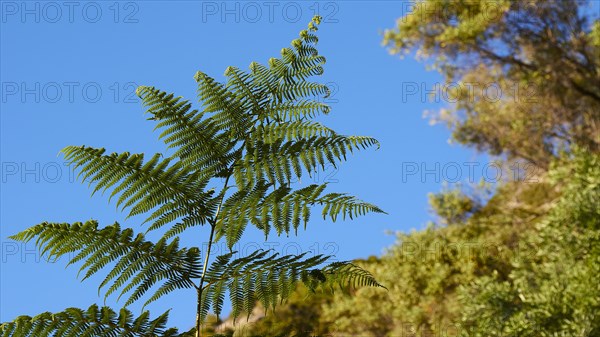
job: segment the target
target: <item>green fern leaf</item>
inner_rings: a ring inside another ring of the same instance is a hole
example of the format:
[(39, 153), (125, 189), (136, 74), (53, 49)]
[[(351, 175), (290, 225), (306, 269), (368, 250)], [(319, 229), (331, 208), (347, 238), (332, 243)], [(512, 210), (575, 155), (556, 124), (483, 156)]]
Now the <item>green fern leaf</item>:
[[(341, 288), (366, 286), (383, 287), (373, 277), (370, 273), (348, 262), (335, 262), (321, 268), (317, 268), (331, 258), (330, 256), (318, 255), (305, 259), (306, 254), (281, 256), (269, 250), (258, 250), (244, 257), (231, 260), (235, 252), (220, 256), (210, 267), (204, 291), (212, 291), (221, 295), (225, 286), (229, 290), (232, 307), (232, 317), (238, 317), (243, 311), (249, 314), (259, 301), (265, 308), (274, 310), (278, 303), (285, 301), (298, 282), (302, 282), (313, 290), (337, 285)], [(211, 304), (214, 311), (219, 314), (221, 310), (222, 302), (214, 299), (221, 297), (213, 296), (213, 298), (206, 298)]]
[(151, 321), (148, 312), (143, 312), (139, 317), (134, 317), (130, 311), (122, 308), (118, 314), (108, 307), (100, 307), (93, 305), (86, 310), (75, 308), (70, 308), (58, 313), (46, 312), (33, 317), (27, 316), (19, 316), (13, 321), (0, 324), (0, 335), (6, 337), (47, 337), (51, 336), (72, 337), (88, 336), (93, 337), (116, 336), (145, 337), (191, 337), (190, 332), (180, 334), (176, 328), (166, 329), (166, 325), (168, 317), (168, 312)]
[(75, 253), (69, 261), (69, 265), (85, 260), (79, 271), (85, 273), (83, 281), (114, 262), (114, 266), (99, 286), (99, 290), (110, 284), (105, 294), (105, 298), (120, 288), (120, 297), (133, 290), (125, 305), (129, 305), (139, 299), (154, 285), (166, 281), (148, 301), (148, 303), (157, 299), (176, 289), (195, 287), (194, 280), (200, 277), (200, 251), (196, 248), (179, 248), (179, 239), (168, 242), (164, 239), (159, 240), (156, 244), (146, 241), (142, 234), (134, 235), (131, 229), (121, 230), (119, 223), (99, 229), (97, 221), (89, 221), (85, 223), (64, 224), (48, 223), (39, 224), (11, 237), (15, 240), (26, 242), (36, 239), (37, 247), (50, 258), (58, 259), (62, 256)]

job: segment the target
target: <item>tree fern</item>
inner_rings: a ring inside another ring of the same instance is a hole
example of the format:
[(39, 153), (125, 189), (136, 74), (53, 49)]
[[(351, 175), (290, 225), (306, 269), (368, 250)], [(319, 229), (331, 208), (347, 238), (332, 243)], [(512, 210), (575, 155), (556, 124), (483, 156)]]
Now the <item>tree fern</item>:
[(99, 229), (96, 221), (89, 221), (85, 223), (63, 224), (43, 223), (30, 228), (10, 238), (25, 242), (36, 238), (36, 243), (42, 253), (56, 259), (68, 254), (75, 253), (69, 261), (69, 265), (85, 260), (80, 269), (80, 273), (85, 271), (84, 280), (95, 274), (114, 262), (115, 264), (100, 285), (100, 289), (110, 284), (105, 294), (105, 298), (121, 288), (120, 296), (132, 291), (125, 305), (130, 304), (141, 297), (150, 287), (165, 280), (169, 281), (156, 292), (162, 295), (177, 288), (195, 288), (194, 280), (200, 278), (201, 258), (199, 248), (179, 249), (179, 238), (169, 241), (160, 239), (156, 244), (145, 240), (143, 233), (134, 235), (133, 230), (129, 228), (122, 230), (118, 223)]
[[(327, 263), (329, 256), (279, 255), (271, 251), (257, 251), (245, 256), (234, 258), (234, 251), (211, 260), (211, 248), (216, 241), (225, 240), (230, 250), (242, 238), (247, 225), (263, 230), (266, 239), (272, 233), (288, 235), (309, 222), (312, 206), (321, 205), (323, 219), (353, 218), (371, 212), (382, 213), (381, 208), (344, 193), (326, 192), (327, 184), (298, 187), (292, 182), (329, 164), (337, 167), (352, 151), (380, 146), (375, 138), (343, 135), (313, 120), (317, 115), (329, 113), (330, 108), (320, 100), (331, 93), (326, 85), (309, 81), (312, 76), (322, 74), (325, 58), (318, 54), (316, 33), (320, 18), (316, 16), (290, 47), (282, 49), (281, 58), (272, 58), (267, 65), (252, 63), (248, 72), (232, 67), (226, 68), (226, 82), (221, 83), (203, 72), (195, 73), (202, 109), (193, 109), (190, 101), (148, 86), (139, 87), (137, 92), (167, 147), (174, 152), (169, 158), (157, 153), (146, 160), (143, 154), (117, 153), (108, 154), (105, 149), (82, 146), (69, 146), (62, 151), (81, 179), (93, 186), (93, 193), (110, 191), (110, 198), (130, 217), (145, 214), (146, 230), (158, 232), (161, 239), (154, 243), (146, 240), (144, 234), (115, 224), (100, 228), (96, 221), (68, 224), (42, 223), (11, 237), (24, 243), (34, 239), (41, 252), (52, 258), (74, 253), (68, 264), (79, 264), (84, 280), (106, 268), (107, 273), (99, 288), (106, 297), (115, 294), (126, 297), (124, 307), (142, 299), (148, 304), (175, 290), (194, 288), (198, 298), (195, 328), (188, 332), (200, 336), (201, 326), (209, 311), (220, 314), (228, 292), (235, 318), (243, 312), (249, 313), (258, 302), (271, 311), (280, 302), (285, 300), (299, 281), (311, 289), (340, 287), (381, 286), (368, 272), (348, 262)], [(166, 314), (151, 322), (146, 312), (134, 319), (125, 308), (118, 315), (110, 309), (92, 306), (87, 312), (71, 308), (62, 313), (20, 318), (1, 327), (4, 336), (179, 336), (175, 330), (164, 330)], [(195, 226), (210, 226), (207, 248), (202, 259), (199, 247), (179, 248), (179, 237)]]
[(153, 336), (160, 337), (192, 337), (191, 333), (180, 334), (175, 328), (166, 329), (168, 312), (155, 319), (151, 320), (147, 311), (135, 318), (128, 309), (121, 309), (118, 314), (110, 308), (93, 305), (86, 310), (75, 308), (69, 308), (59, 313), (46, 312), (34, 317), (22, 316), (9, 323), (5, 323), (0, 326), (0, 335), (5, 336), (20, 336), (43, 337), (52, 336), (71, 337), (94, 336), (112, 336), (145, 337)]
[(247, 256), (231, 260), (235, 252), (220, 256), (216, 260), (207, 271), (204, 287), (207, 291), (207, 295), (211, 300), (204, 301), (202, 315), (206, 315), (211, 303), (214, 312), (219, 316), (222, 306), (225, 290), (229, 290), (234, 318), (244, 311), (249, 315), (257, 302), (261, 302), (265, 308), (275, 309), (277, 302), (285, 299), (298, 282), (302, 282), (313, 290), (320, 286), (327, 285), (331, 287), (337, 284), (341, 287), (349, 284), (353, 286), (381, 286), (368, 272), (361, 269), (348, 262), (341, 262), (333, 263), (322, 269), (315, 268), (328, 260), (330, 256), (318, 255), (308, 258), (304, 258), (306, 254), (279, 256), (271, 251), (258, 250)]

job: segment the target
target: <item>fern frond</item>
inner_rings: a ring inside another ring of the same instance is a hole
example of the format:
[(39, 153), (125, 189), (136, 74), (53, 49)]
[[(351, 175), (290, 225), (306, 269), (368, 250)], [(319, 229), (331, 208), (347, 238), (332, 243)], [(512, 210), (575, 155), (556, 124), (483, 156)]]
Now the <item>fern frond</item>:
[(343, 262), (334, 262), (326, 266), (317, 272), (313, 273), (322, 273), (322, 276), (313, 275), (313, 279), (322, 280), (318, 283), (307, 284), (313, 291), (319, 287), (328, 287), (332, 289), (337, 286), (344, 291), (351, 289), (356, 289), (362, 287), (379, 287), (387, 290), (387, 288), (376, 280), (371, 273), (352, 263), (347, 261)]
[(239, 190), (226, 199), (222, 206), (220, 215), (216, 223), (216, 234), (215, 241), (219, 241), (225, 235), (229, 249), (239, 241), (249, 221), (253, 221), (257, 215), (258, 205), (267, 194), (268, 189), (271, 185), (263, 180), (259, 180), (256, 185), (251, 188), (247, 186)]
[(211, 119), (215, 126), (226, 133), (230, 140), (235, 141), (245, 138), (254, 124), (255, 120), (254, 116), (247, 111), (243, 101), (240, 100), (240, 95), (232, 92), (225, 86), (203, 72), (197, 71), (195, 78), (198, 84), (198, 97), (203, 104), (205, 113), (207, 112), (212, 113)]
[(319, 19), (315, 18), (309, 25), (308, 29), (300, 32), (300, 37), (292, 42), (292, 48), (284, 48), (281, 53), (282, 55), (281, 59), (277, 59), (273, 58), (269, 60), (270, 70), (276, 74), (282, 79), (281, 83), (291, 84), (304, 81), (309, 77), (323, 74), (323, 66), (326, 61), (324, 57), (318, 54), (315, 46), (318, 41), (317, 35), (313, 34), (317, 29)]
[(211, 172), (220, 172), (227, 168), (230, 163), (231, 159), (228, 155), (232, 149), (234, 143), (229, 140), (219, 127), (215, 124), (211, 118), (203, 118), (205, 114), (191, 109), (191, 102), (151, 87), (140, 86), (136, 92), (152, 116), (151, 120), (159, 121), (155, 129), (164, 129), (159, 136), (170, 148), (176, 148), (174, 156), (178, 157), (185, 166), (190, 166), (199, 171), (204, 170)]
[(170, 242), (162, 239), (155, 244), (145, 240), (143, 233), (135, 235), (130, 228), (122, 230), (118, 223), (99, 229), (97, 222), (92, 220), (85, 223), (62, 224), (52, 223), (42, 223), (10, 237), (16, 241), (28, 242), (35, 238), (37, 247), (50, 258), (56, 259), (67, 254), (76, 253), (70, 260), (68, 265), (85, 261), (78, 272), (85, 272), (84, 281), (110, 264), (114, 265), (99, 287), (99, 291), (104, 287), (110, 285), (105, 294), (105, 298), (121, 288), (120, 297), (132, 291), (124, 306), (128, 306), (139, 299), (153, 286), (166, 281), (146, 303), (147, 304), (176, 289), (196, 287), (193, 280), (200, 277), (201, 260), (199, 248), (179, 248), (179, 242), (177, 238)]
[(156, 154), (144, 164), (144, 154), (131, 154), (127, 152), (120, 154), (114, 153), (106, 155), (105, 150), (81, 146), (69, 146), (62, 150), (66, 159), (74, 169), (80, 169), (79, 176), (85, 181), (96, 184), (94, 192), (101, 190), (105, 191), (112, 188), (111, 198), (118, 194), (117, 207), (130, 208), (129, 217), (139, 214), (154, 211), (144, 222), (155, 221), (151, 229), (155, 229), (165, 224), (185, 216), (192, 217), (199, 224), (205, 224), (214, 211), (214, 203), (210, 202), (213, 191), (204, 191), (208, 181), (178, 162), (171, 165), (170, 159), (160, 160), (161, 154)]
[(176, 328), (166, 328), (168, 317), (168, 311), (154, 319), (150, 319), (149, 312), (146, 311), (136, 318), (128, 309), (121, 309), (118, 313), (107, 307), (99, 307), (94, 304), (86, 310), (75, 308), (70, 308), (58, 313), (46, 312), (33, 317), (27, 316), (19, 316), (13, 321), (0, 324), (0, 335), (4, 337), (47, 337), (51, 336), (72, 337), (88, 336), (93, 337), (117, 336), (140, 337), (177, 337), (192, 336), (188, 333), (180, 334)]
[(299, 101), (287, 101), (271, 106), (267, 112), (267, 115), (272, 118), (283, 121), (296, 121), (315, 117), (322, 114), (328, 114), (330, 111), (330, 107), (326, 104), (321, 102), (304, 99)]
[(204, 290), (210, 291), (211, 295), (205, 299), (211, 302), (211, 309), (219, 316), (222, 306), (222, 301), (225, 291), (229, 291), (232, 308), (232, 315), (235, 319), (243, 312), (250, 313), (257, 303), (261, 303), (265, 308), (274, 310), (278, 303), (285, 301), (299, 282), (303, 283), (313, 290), (323, 286), (331, 287), (335, 285), (342, 287), (354, 287), (371, 286), (382, 287), (368, 272), (348, 262), (336, 262), (321, 268), (316, 268), (328, 260), (330, 256), (318, 255), (306, 258), (306, 254), (281, 256), (271, 251), (258, 250), (247, 256), (232, 260), (234, 252), (219, 257), (211, 266), (207, 275), (207, 283)]
[(328, 217), (335, 222), (340, 215), (344, 220), (348, 217), (352, 218), (365, 215), (369, 213), (385, 213), (382, 209), (370, 203), (364, 202), (353, 196), (342, 193), (334, 193), (322, 194), (328, 184), (314, 184), (294, 191), (288, 185), (282, 185), (268, 193), (268, 189), (273, 185), (260, 178), (253, 188), (243, 185), (241, 189), (229, 197), (223, 204), (217, 224), (216, 241), (224, 237), (230, 250), (240, 240), (248, 222), (264, 232), (266, 240), (273, 227), (279, 236), (284, 233), (288, 236), (292, 228), (296, 235), (300, 224), (307, 224), (311, 216), (310, 208), (316, 205), (324, 206), (322, 213), (324, 220)]
[(280, 85), (277, 89), (284, 94), (282, 95), (288, 100), (293, 101), (311, 98), (315, 100), (318, 98), (328, 98), (331, 92), (328, 86), (324, 84), (313, 82), (303, 81), (297, 83), (289, 84), (285, 83)]
[(300, 223), (303, 222), (305, 227), (310, 218), (310, 208), (315, 205), (320, 205), (324, 206), (322, 215), (324, 219), (328, 216), (334, 223), (341, 213), (343, 220), (348, 216), (351, 218), (364, 215), (368, 213), (385, 213), (382, 209), (372, 204), (364, 202), (352, 196), (342, 193), (330, 193), (320, 196), (328, 184), (313, 184), (293, 192), (284, 197), (281, 201), (291, 213), (290, 218), (284, 230), (289, 233), (291, 223), (296, 233)]
[[(257, 128), (257, 134), (253, 137), (257, 140), (246, 144), (246, 151), (242, 160), (238, 161), (234, 167), (236, 179), (238, 186), (263, 179), (273, 184), (288, 185), (292, 177), (301, 178), (303, 169), (310, 174), (319, 168), (324, 169), (327, 162), (337, 168), (339, 163), (346, 160), (346, 153), (356, 150), (379, 145), (376, 139), (369, 137), (343, 136), (335, 134), (321, 135), (315, 134), (326, 134), (330, 131), (319, 124), (293, 122), (270, 127)], [(241, 185), (239, 177), (244, 177)], [(306, 138), (302, 135), (312, 135)]]
[(291, 141), (303, 139), (309, 139), (315, 137), (335, 136), (337, 134), (331, 129), (319, 123), (308, 121), (295, 121), (293, 122), (286, 122), (274, 124), (260, 125), (258, 126), (251, 136), (251, 140), (257, 142), (262, 142), (266, 144), (272, 144), (278, 141)]
[(324, 206), (322, 213), (324, 219), (328, 216), (335, 222), (339, 214), (341, 214), (344, 220), (347, 215), (350, 219), (370, 213), (385, 213), (384, 211), (375, 205), (368, 203), (362, 201), (353, 196), (348, 195), (344, 193), (330, 193), (312, 201), (315, 203)]
[(226, 87), (235, 95), (237, 100), (241, 103), (243, 110), (248, 112), (252, 115), (259, 115), (265, 104), (268, 102), (267, 91), (255, 84), (263, 82), (259, 79), (255, 79), (253, 73), (246, 73), (235, 67), (228, 67), (225, 72), (225, 76), (227, 77), (227, 82)]

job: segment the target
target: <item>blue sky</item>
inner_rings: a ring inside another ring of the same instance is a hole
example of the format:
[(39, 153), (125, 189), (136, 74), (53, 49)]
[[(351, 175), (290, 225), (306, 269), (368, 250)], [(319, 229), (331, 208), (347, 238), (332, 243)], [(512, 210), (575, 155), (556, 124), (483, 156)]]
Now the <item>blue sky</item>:
[[(67, 307), (86, 307), (93, 303), (104, 303), (96, 288), (103, 274), (82, 283), (76, 277), (77, 267), (65, 268), (66, 258), (49, 264), (35, 252), (33, 244), (24, 246), (10, 241), (7, 236), (44, 221), (71, 222), (96, 219), (105, 226), (119, 220), (122, 225), (142, 230), (137, 218), (127, 220), (100, 193), (90, 198), (90, 190), (70, 174), (58, 152), (67, 145), (87, 145), (106, 148), (111, 152), (164, 152), (164, 147), (133, 93), (136, 85), (152, 85), (194, 101), (197, 92), (193, 76), (198, 69), (220, 80), (226, 67), (232, 65), (245, 69), (254, 60), (264, 63), (295, 39), (318, 9), (324, 18), (320, 31), (319, 51), (329, 59), (321, 81), (330, 83), (335, 92), (329, 101), (333, 112), (319, 120), (341, 133), (374, 136), (381, 142), (381, 149), (359, 152), (337, 171), (329, 169), (318, 177), (318, 182), (330, 181), (331, 191), (350, 192), (383, 208), (390, 215), (371, 215), (352, 221), (331, 223), (314, 216), (306, 231), (288, 239), (272, 236), (267, 244), (260, 233), (251, 231), (241, 244), (245, 247), (273, 248), (282, 253), (294, 253), (297, 249), (334, 254), (341, 260), (380, 255), (395, 239), (385, 231), (405, 231), (422, 228), (431, 217), (427, 204), (427, 193), (439, 191), (444, 178), (455, 178), (457, 166), (462, 168), (458, 174), (463, 181), (469, 179), (468, 162), (480, 162), (473, 174), (479, 178), (486, 160), (472, 150), (448, 144), (449, 132), (444, 126), (430, 126), (422, 116), (424, 110), (434, 110), (444, 106), (443, 102), (427, 102), (423, 89), (430, 89), (442, 78), (411, 57), (403, 59), (392, 56), (381, 46), (381, 31), (394, 26), (396, 19), (406, 12), (406, 3), (398, 1), (302, 2), (214, 2), (186, 1), (94, 2), (3, 2), (1, 23), (1, 160), (2, 164), (0, 234), (2, 243), (0, 321), (10, 320), (18, 315), (61, 310)], [(195, 300), (192, 291), (180, 291), (148, 307), (156, 315), (170, 308), (172, 325), (187, 329), (193, 325)], [(197, 245), (208, 233), (203, 229), (185, 242)], [(106, 303), (116, 308), (123, 304), (110, 297)], [(456, 171), (443, 171), (450, 164)], [(418, 170), (408, 176), (407, 169)]]

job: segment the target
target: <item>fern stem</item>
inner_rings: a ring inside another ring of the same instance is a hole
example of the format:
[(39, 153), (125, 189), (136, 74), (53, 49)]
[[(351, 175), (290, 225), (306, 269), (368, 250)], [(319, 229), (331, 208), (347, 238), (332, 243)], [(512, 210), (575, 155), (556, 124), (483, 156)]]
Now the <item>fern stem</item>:
[[(204, 282), (208, 264), (212, 246), (217, 220), (225, 197), (225, 193), (223, 193), (211, 225), (211, 229), (205, 258), (201, 277), (197, 292), (197, 307), (196, 330), (196, 336), (201, 337), (201, 318), (202, 300), (203, 284)], [(231, 176), (231, 171), (227, 176), (224, 185), (224, 191), (227, 187), (228, 183)]]
[(197, 299), (197, 308), (196, 329), (196, 336), (201, 337), (201, 319), (202, 299), (203, 285), (208, 263), (209, 258), (211, 250), (213, 238), (215, 230), (216, 225), (211, 223), (211, 230), (205, 259), (203, 267), (203, 271), (201, 276), (201, 280), (198, 288), (197, 289), (198, 296)]

